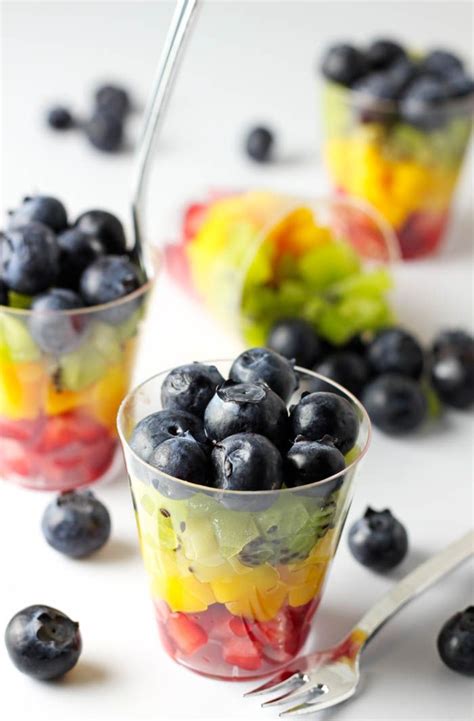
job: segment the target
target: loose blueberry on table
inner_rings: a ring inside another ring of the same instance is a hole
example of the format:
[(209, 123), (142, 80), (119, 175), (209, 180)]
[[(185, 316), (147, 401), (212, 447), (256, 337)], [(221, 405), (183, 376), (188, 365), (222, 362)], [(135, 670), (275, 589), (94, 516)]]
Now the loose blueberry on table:
[[(162, 381), (161, 400), (156, 398), (156, 409), (137, 423), (129, 439), (134, 455), (129, 470), (144, 560), (150, 578), (158, 625), (165, 648), (174, 659), (201, 673), (228, 678), (259, 676), (284, 665), (299, 651), (308, 633), (310, 621), (316, 610), (326, 572), (333, 555), (341, 524), (337, 509), (343, 502), (347, 466), (357, 457), (358, 416), (348, 401), (332, 393), (314, 393), (300, 400), (297, 375), (291, 362), (271, 349), (253, 348), (241, 354), (232, 364), (227, 381), (214, 366), (195, 363), (173, 368)], [(312, 409), (305, 426), (307, 437), (301, 437), (295, 426), (305, 422), (305, 409)], [(287, 404), (294, 399), (296, 404), (290, 418)]]
[[(115, 414), (127, 388), (138, 328), (143, 311), (142, 296), (127, 297), (145, 282), (145, 271), (133, 263), (126, 250), (125, 234), (120, 220), (109, 212), (97, 209), (83, 213), (73, 222), (69, 221), (64, 204), (55, 197), (38, 195), (24, 198), (20, 206), (9, 214), (7, 228), (0, 236), (0, 474), (26, 486), (51, 490), (66, 490), (92, 482), (104, 474), (112, 462), (116, 445)], [(94, 310), (95, 306), (113, 301), (115, 305)]]
[(102, 548), (109, 539), (111, 528), (110, 516), (106, 508), (94, 495), (91, 491), (70, 491), (60, 495), (49, 504), (44, 512), (41, 525), (44, 537), (51, 546), (57, 551), (73, 558), (82, 558), (90, 555)]
[(106, 84), (97, 88), (94, 95), (92, 111), (86, 120), (80, 120), (73, 117), (69, 109), (62, 105), (51, 107), (47, 112), (47, 123), (52, 129), (62, 131), (71, 128), (75, 128), (82, 131), (92, 146), (101, 151), (109, 153), (114, 153), (124, 149), (124, 141), (126, 122), (133, 108), (129, 93), (122, 87), (115, 84)]
[(45, 605), (34, 605), (24, 609), (13, 616), (6, 629), (5, 636), (5, 642), (9, 656), (19, 671), (39, 680), (53, 680), (61, 677), (75, 666), (79, 658), (82, 648), (82, 642), (78, 624), (60, 611)]
[(444, 663), (451, 669), (458, 672), (470, 675), (474, 675), (474, 606), (470, 606), (463, 611), (456, 613), (444, 624), (438, 636), (437, 645), (440, 656)]
[(390, 510), (376, 511), (369, 507), (362, 518), (353, 524), (349, 531), (349, 547), (355, 558), (362, 564), (376, 571), (386, 571), (398, 565), (406, 555), (408, 548), (408, 537), (405, 528), (392, 514)]

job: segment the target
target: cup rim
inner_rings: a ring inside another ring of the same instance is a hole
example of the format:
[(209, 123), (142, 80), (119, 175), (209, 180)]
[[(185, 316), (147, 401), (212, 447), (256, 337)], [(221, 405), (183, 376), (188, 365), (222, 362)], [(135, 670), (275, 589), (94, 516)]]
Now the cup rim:
[(35, 310), (31, 308), (15, 308), (0, 304), (0, 314), (5, 313), (9, 313), (25, 318), (40, 314), (45, 316), (60, 317), (73, 317), (91, 314), (116, 308), (140, 297), (150, 290), (153, 286), (156, 280), (156, 271), (141, 286), (132, 292), (126, 295), (109, 302), (97, 305), (89, 306), (84, 306), (79, 308), (63, 310), (55, 310), (51, 309)]
[[(123, 431), (123, 419), (126, 406), (135, 394), (146, 385), (162, 376), (165, 377), (173, 368), (168, 369), (152, 375), (130, 390), (122, 400), (117, 413), (116, 425), (121, 444), (131, 453), (134, 458), (145, 470), (154, 474), (159, 474), (167, 480), (199, 493), (203, 492), (215, 496), (222, 497), (230, 495), (234, 497), (242, 496), (247, 497), (253, 496), (263, 497), (273, 494), (300, 493), (304, 490), (313, 489), (317, 487), (323, 487), (344, 476), (347, 472), (356, 467), (365, 456), (371, 443), (372, 433), (372, 425), (368, 414), (362, 403), (349, 391), (338, 383), (314, 371), (294, 365), (295, 371), (323, 381), (344, 393), (344, 397), (348, 398), (356, 407), (367, 427), (367, 435), (363, 446), (358, 456), (342, 470), (322, 480), (302, 486), (269, 490), (250, 491), (232, 490), (226, 490), (194, 483), (172, 476), (158, 469), (142, 459), (132, 448)], [(226, 363), (232, 363), (232, 359), (225, 358), (198, 361), (206, 365)]]
[[(379, 113), (389, 115), (398, 114), (399, 104), (397, 101), (386, 99), (378, 99), (374, 98), (367, 92), (361, 89), (347, 87), (341, 84), (324, 78), (325, 86), (339, 93), (342, 99), (347, 103), (358, 109), (367, 109), (368, 105), (368, 100), (370, 100), (370, 108), (375, 110)], [(449, 117), (453, 117), (472, 114), (474, 109), (474, 94), (472, 93), (464, 97), (458, 97), (448, 98), (438, 105), (438, 107), (426, 112), (432, 114), (448, 112)]]

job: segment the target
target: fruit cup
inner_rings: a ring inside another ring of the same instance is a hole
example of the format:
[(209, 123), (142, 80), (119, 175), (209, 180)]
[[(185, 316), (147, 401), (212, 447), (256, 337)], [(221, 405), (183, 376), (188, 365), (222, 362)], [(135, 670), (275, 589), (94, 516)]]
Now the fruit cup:
[(100, 480), (111, 466), (117, 445), (115, 422), (118, 407), (127, 391), (133, 366), (138, 334), (152, 282), (150, 281), (134, 292), (116, 301), (104, 305), (65, 311), (37, 311), (0, 306), (0, 476), (22, 486), (43, 490), (68, 490)]
[(362, 199), (372, 204), (395, 230), (402, 257), (408, 259), (422, 257), (438, 251), (448, 219), (453, 196), (471, 133), (473, 97), (446, 100), (441, 106), (424, 111), (415, 103), (409, 106), (411, 122), (403, 118), (396, 105), (391, 101), (377, 100), (361, 90), (355, 90), (327, 81), (323, 95), (323, 119), (325, 127), (324, 155), (331, 180), (337, 192)]
[[(345, 396), (357, 413), (360, 423), (355, 445), (346, 455), (346, 469), (325, 480), (309, 485), (270, 491), (225, 491), (176, 479), (161, 472), (141, 459), (130, 446), (130, 438), (135, 425), (152, 412), (160, 409), (161, 386), (165, 377), (164, 373), (152, 377), (129, 394), (122, 403), (118, 417), (118, 427), (128, 471), (142, 554), (149, 581), (160, 636), (166, 652), (179, 663), (201, 674), (222, 679), (235, 680), (259, 677), (283, 667), (299, 653), (308, 635), (312, 619), (318, 607), (329, 568), (334, 556), (349, 507), (355, 471), (368, 446), (370, 426), (366, 412), (358, 401), (340, 386), (327, 380), (328, 388)], [(297, 402), (305, 389), (322, 376), (299, 368), (301, 383), (291, 402)], [(226, 377), (231, 363), (214, 362), (220, 372)]]
[(229, 327), (240, 332), (248, 345), (263, 345), (274, 322), (284, 317), (301, 317), (311, 322), (318, 333), (334, 344), (342, 344), (361, 331), (377, 329), (388, 324), (392, 318), (386, 294), (392, 284), (386, 265), (398, 257), (398, 244), (389, 224), (365, 202), (348, 198), (323, 198), (309, 201), (269, 192), (252, 191), (211, 199), (204, 203), (191, 205), (186, 212), (181, 242), (165, 248), (165, 256), (170, 273), (199, 299)]

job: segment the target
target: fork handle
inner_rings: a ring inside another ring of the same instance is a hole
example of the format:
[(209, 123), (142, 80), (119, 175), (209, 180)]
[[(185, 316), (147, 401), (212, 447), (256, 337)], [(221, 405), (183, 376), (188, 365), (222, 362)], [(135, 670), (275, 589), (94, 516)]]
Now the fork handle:
[(355, 631), (361, 631), (364, 638), (364, 644), (401, 608), (408, 602), (436, 582), (470, 556), (474, 554), (474, 531), (470, 531), (462, 537), (451, 544), (444, 550), (423, 563), (406, 576), (387, 593), (379, 599), (371, 609), (365, 614), (357, 625)]

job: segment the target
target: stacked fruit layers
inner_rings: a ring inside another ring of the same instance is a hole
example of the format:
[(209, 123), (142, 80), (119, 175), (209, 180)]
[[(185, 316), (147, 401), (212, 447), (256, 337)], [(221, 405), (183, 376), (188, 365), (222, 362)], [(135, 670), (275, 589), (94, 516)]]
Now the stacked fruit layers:
[[(175, 497), (164, 479), (162, 486), (154, 475), (153, 485), (139, 478), (144, 475), (137, 466), (136, 474), (131, 473), (131, 483), (144, 562), (149, 577), (159, 630), (165, 648), (172, 657), (197, 672), (222, 678), (242, 678), (263, 675), (287, 663), (301, 648), (310, 630), (310, 622), (317, 608), (327, 572), (335, 550), (347, 510), (353, 469), (347, 470), (342, 487), (325, 492), (324, 487), (277, 492), (259, 509), (254, 494), (241, 494), (237, 503), (203, 491), (184, 490), (182, 497)], [(358, 451), (354, 448), (347, 461), (356, 459)]]
[(249, 192), (231, 196), (214, 198), (208, 202), (189, 206), (185, 217), (182, 242), (167, 248), (167, 264), (175, 277), (204, 301), (213, 312), (233, 327), (238, 327), (249, 345), (264, 345), (270, 327), (281, 317), (301, 317), (310, 321), (321, 336), (340, 345), (359, 332), (383, 327), (391, 322), (391, 313), (386, 295), (392, 283), (384, 265), (365, 270), (361, 257), (384, 262), (391, 256), (385, 237), (372, 214), (354, 205), (328, 201), (320, 214), (326, 216), (324, 225), (314, 208), (287, 197), (268, 192)]
[(324, 95), (324, 117), (326, 128), (325, 159), (335, 188), (340, 192), (366, 200), (378, 210), (396, 231), (402, 256), (408, 259), (429, 254), (437, 250), (448, 220), (451, 201), (471, 133), (471, 117), (459, 101), (436, 128), (422, 128), (403, 121), (397, 113), (383, 106), (377, 111), (366, 112), (364, 97), (338, 84), (327, 83)]
[(82, 314), (68, 316), (59, 314), (50, 321), (57, 326), (72, 324), (78, 341), (72, 350), (52, 356), (41, 351), (30, 332), (33, 315), (33, 311), (0, 310), (0, 474), (24, 486), (48, 490), (65, 490), (93, 482), (104, 474), (112, 463), (116, 446), (115, 420), (118, 407), (128, 387), (135, 348), (135, 338), (143, 310), (135, 299), (130, 301), (130, 311), (121, 324), (110, 324), (104, 312), (89, 310)]

